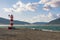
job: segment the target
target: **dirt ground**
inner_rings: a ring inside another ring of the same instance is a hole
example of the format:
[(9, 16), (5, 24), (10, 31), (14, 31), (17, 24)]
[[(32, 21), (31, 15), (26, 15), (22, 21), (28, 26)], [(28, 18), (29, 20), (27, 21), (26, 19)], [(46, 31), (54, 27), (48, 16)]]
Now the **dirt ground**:
[(26, 29), (18, 29), (14, 30), (2, 29), (1, 27), (0, 32), (0, 40), (60, 40), (60, 32), (49, 32), (38, 30)]

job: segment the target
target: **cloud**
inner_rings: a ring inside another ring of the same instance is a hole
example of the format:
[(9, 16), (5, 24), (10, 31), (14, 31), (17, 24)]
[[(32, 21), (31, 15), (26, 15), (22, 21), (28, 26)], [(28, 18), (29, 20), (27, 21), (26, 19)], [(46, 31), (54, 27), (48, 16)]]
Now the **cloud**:
[[(43, 4), (43, 5), (42, 9), (48, 11), (49, 11), (53, 8), (55, 8), (60, 7), (60, 0), (40, 0), (39, 2), (31, 3), (25, 3), (27, 4), (20, 2), (22, 1), (19, 1), (15, 4), (11, 6), (13, 7), (9, 8), (3, 8), (5, 12), (16, 12), (29, 11), (36, 11), (38, 5)], [(20, 19), (23, 21), (30, 22), (48, 22), (56, 18), (59, 18), (60, 16), (60, 14), (47, 13), (49, 14), (45, 15), (47, 14), (42, 14), (35, 16), (31, 18)]]
[(42, 0), (38, 3), (48, 5), (52, 7), (60, 7), (60, 0)]
[(10, 9), (6, 8), (2, 8), (5, 10), (3, 11), (10, 12)]
[(39, 3), (40, 4), (44, 4), (50, 1), (48, 0), (40, 0)]
[(60, 14), (58, 14), (57, 15), (60, 19)]
[(50, 11), (49, 14), (45, 15), (47, 14), (41, 14), (34, 17), (29, 20), (31, 22), (48, 22), (57, 18), (59, 18), (59, 16), (58, 15), (60, 15), (59, 13), (57, 16), (57, 14), (52, 14)]
[[(29, 3), (25, 3), (27, 4), (20, 2), (22, 1), (18, 1), (16, 4), (12, 5), (12, 8), (2, 8), (7, 12), (12, 12), (12, 11), (16, 12), (27, 11), (36, 11), (38, 5), (43, 4), (43, 8), (41, 9), (48, 11), (52, 9), (53, 8), (55, 8), (60, 7), (60, 0), (40, 0), (39, 2)], [(9, 11), (9, 10), (10, 10), (11, 11)]]
[(55, 8), (60, 7), (60, 0), (40, 0), (39, 2), (40, 4), (44, 4), (43, 9), (44, 10), (49, 11), (47, 10), (51, 10), (51, 8)]
[(3, 8), (5, 12), (11, 12), (15, 9), (12, 8)]
[(47, 5), (44, 5), (43, 10), (49, 11), (49, 10), (53, 8)]
[[(28, 18), (22, 17), (24, 18), (19, 18), (20, 21), (31, 22), (29, 23), (38, 22), (48, 22), (55, 19), (60, 17), (60, 14), (55, 14), (50, 12), (47, 14), (41, 14), (36, 16), (30, 17), (32, 18), (26, 17)], [(18, 18), (18, 17), (17, 16), (17, 18)]]
[(35, 11), (36, 9), (36, 5), (31, 3), (29, 3), (26, 5), (26, 9), (31, 11)]
[(29, 3), (25, 4), (20, 1), (19, 0), (16, 4), (12, 5), (12, 8), (4, 8), (3, 7), (4, 11), (9, 12), (13, 12), (11, 11), (16, 12), (28, 11), (35, 11), (37, 8), (37, 3)]
[(51, 1), (46, 3), (46, 5), (50, 5), (52, 7), (60, 7), (60, 1), (59, 0), (55, 1), (56, 0), (51, 0)]

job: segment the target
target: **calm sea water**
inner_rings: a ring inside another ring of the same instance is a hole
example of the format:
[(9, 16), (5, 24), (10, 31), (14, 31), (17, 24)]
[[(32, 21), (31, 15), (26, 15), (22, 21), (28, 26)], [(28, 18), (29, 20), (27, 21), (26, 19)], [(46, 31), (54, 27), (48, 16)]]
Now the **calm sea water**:
[[(13, 26), (16, 28), (26, 28), (33, 29), (31, 28), (39, 29), (43, 29), (52, 30), (56, 30), (60, 31), (60, 26)], [(8, 26), (0, 26), (0, 28), (8, 28)]]

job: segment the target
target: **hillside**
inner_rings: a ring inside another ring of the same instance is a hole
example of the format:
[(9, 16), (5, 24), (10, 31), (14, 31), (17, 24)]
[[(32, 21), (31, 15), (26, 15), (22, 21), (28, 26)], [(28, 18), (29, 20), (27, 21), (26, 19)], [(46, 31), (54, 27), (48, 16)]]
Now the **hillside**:
[(60, 24), (60, 18), (53, 20), (48, 23), (49, 24)]
[[(9, 24), (10, 21), (9, 20), (4, 18), (0, 18), (0, 24)], [(29, 24), (31, 23), (20, 21), (14, 20), (14, 24)]]

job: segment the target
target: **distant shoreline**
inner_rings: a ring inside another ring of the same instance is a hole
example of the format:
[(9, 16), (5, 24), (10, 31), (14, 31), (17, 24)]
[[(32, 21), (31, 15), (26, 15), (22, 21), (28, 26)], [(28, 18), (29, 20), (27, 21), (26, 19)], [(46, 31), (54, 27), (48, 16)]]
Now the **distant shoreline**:
[[(15, 24), (13, 25), (15, 26), (60, 26), (60, 25), (55, 25), (57, 24), (53, 25), (45, 25), (47, 24), (43, 25), (36, 25), (30, 24), (32, 25), (24, 24), (26, 25), (21, 25), (17, 24), (19, 25)], [(27, 29), (38, 30), (44, 31), (55, 32), (60, 32), (59, 30), (55, 30), (45, 29), (39, 29), (33, 28), (29, 28)], [(7, 25), (7, 27), (11, 26), (7, 24), (0, 24), (0, 26), (5, 26), (4, 29)], [(26, 27), (24, 27), (24, 28), (25, 28)]]
[[(14, 24), (14, 26), (60, 26), (60, 24)], [(9, 26), (9, 24), (0, 24), (0, 26)]]

